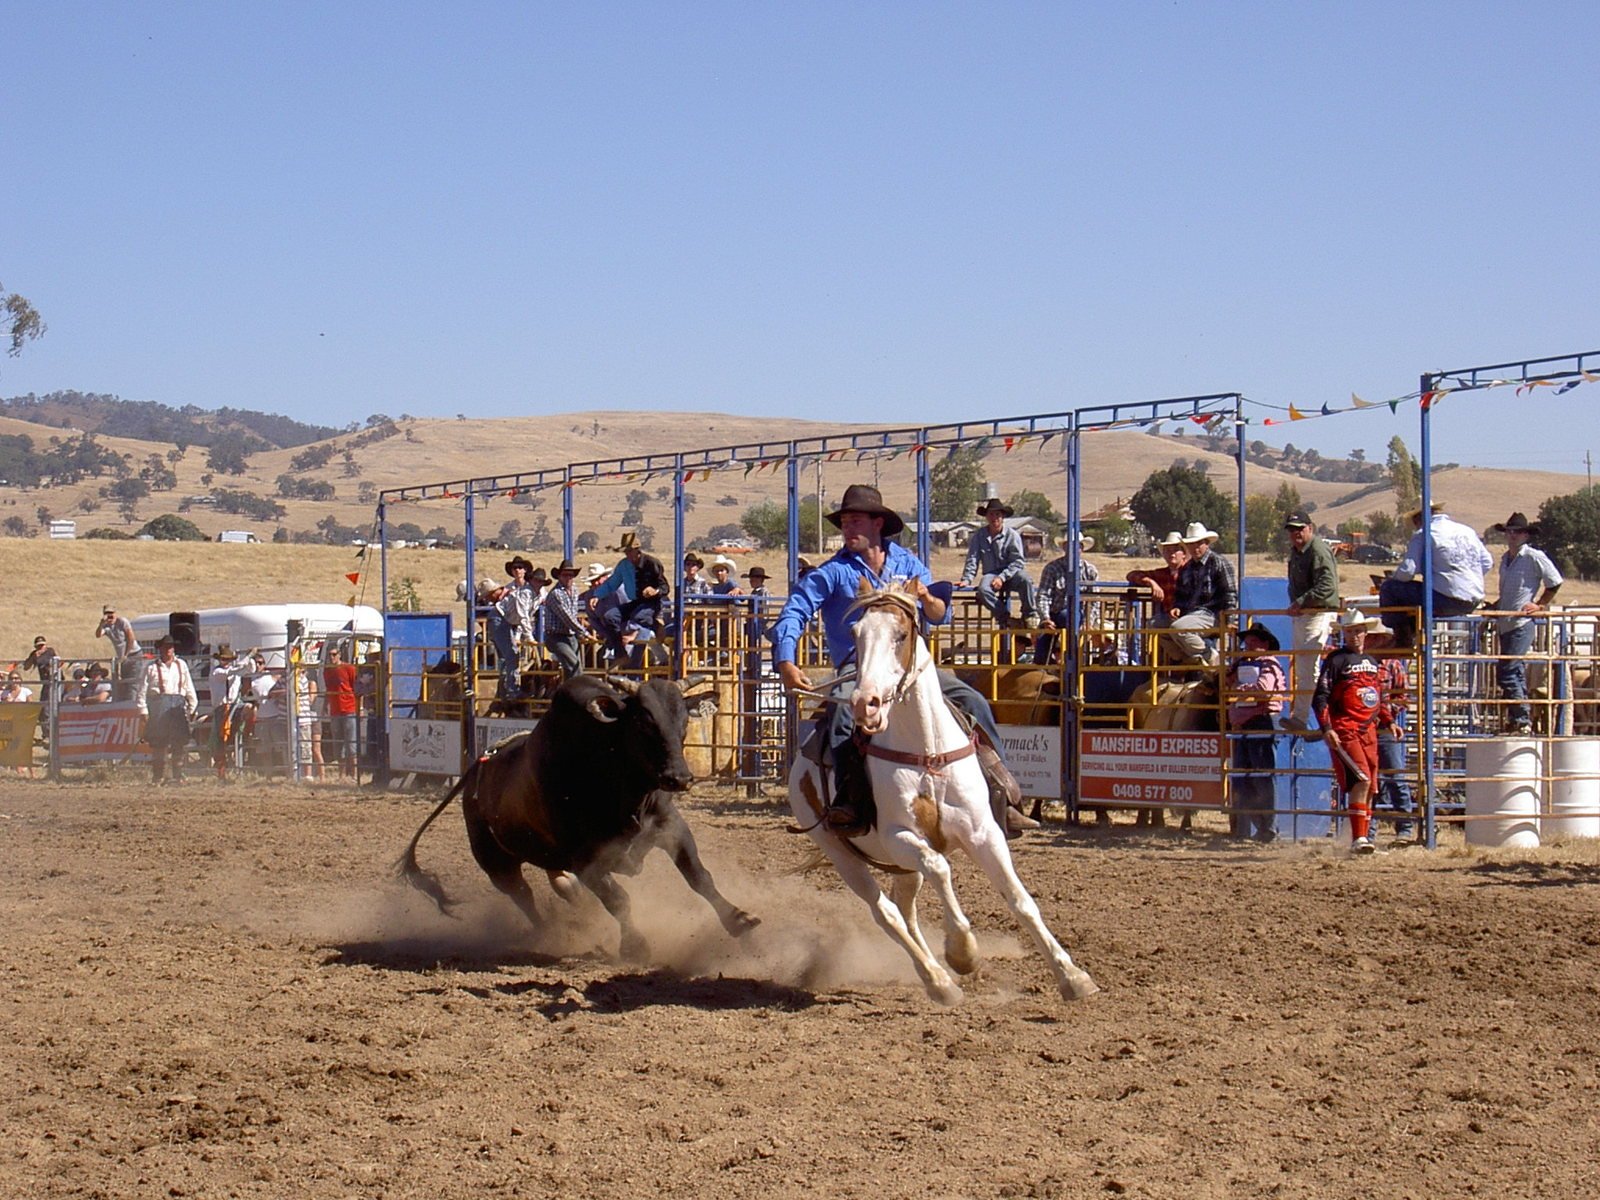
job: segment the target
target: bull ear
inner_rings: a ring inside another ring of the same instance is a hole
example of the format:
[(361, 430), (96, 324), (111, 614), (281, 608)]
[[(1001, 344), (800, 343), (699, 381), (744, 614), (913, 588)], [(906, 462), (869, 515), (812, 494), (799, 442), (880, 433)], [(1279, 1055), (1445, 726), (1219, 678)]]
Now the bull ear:
[(611, 697), (602, 695), (591, 699), (586, 706), (587, 711), (598, 721), (605, 723), (614, 723), (620, 714), (622, 703)]
[(642, 685), (639, 681), (624, 677), (607, 675), (604, 680), (612, 688), (626, 696), (633, 696), (637, 695)]
[(675, 684), (681, 693), (687, 694), (692, 689), (711, 680), (711, 677), (703, 674), (697, 674), (676, 680)]
[(875, 589), (865, 574), (859, 578), (857, 592), (858, 598), (868, 596), (874, 593)]

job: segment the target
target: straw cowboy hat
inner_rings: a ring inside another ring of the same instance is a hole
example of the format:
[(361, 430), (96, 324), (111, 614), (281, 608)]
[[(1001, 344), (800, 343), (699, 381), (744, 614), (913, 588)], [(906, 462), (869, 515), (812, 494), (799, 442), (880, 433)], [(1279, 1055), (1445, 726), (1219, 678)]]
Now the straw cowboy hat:
[(1279, 640), (1268, 627), (1259, 621), (1256, 621), (1240, 634), (1240, 640), (1253, 637), (1261, 641), (1269, 652), (1276, 653), (1280, 651), (1281, 647)]
[(1389, 632), (1379, 617), (1370, 615), (1355, 607), (1350, 607), (1342, 611), (1337, 622), (1339, 629), (1344, 631)]
[(631, 549), (638, 549), (642, 550), (637, 533), (628, 530), (621, 535), (620, 542), (617, 549), (623, 553)]
[(1497, 532), (1521, 532), (1533, 537), (1538, 536), (1540, 532), (1540, 526), (1536, 523), (1529, 522), (1524, 514), (1519, 511), (1512, 513), (1505, 522), (1493, 525), (1492, 529)]
[(1185, 545), (1218, 540), (1220, 534), (1207, 528), (1204, 522), (1196, 521), (1188, 523), (1182, 539)]
[(1165, 537), (1158, 543), (1158, 548), (1165, 548), (1185, 545), (1184, 539), (1181, 533), (1175, 530), (1167, 533)]
[(611, 573), (609, 568), (601, 563), (590, 563), (585, 574), (585, 582), (592, 584), (602, 579)]
[[(1091, 550), (1095, 544), (1095, 539), (1093, 535), (1085, 533), (1079, 533), (1079, 545), (1081, 550), (1086, 551)], [(1071, 539), (1065, 532), (1053, 538), (1054, 544), (1061, 549), (1066, 549)]]
[(826, 515), (826, 519), (837, 528), (841, 526), (841, 518), (845, 513), (852, 512), (885, 518), (881, 534), (885, 537), (891, 537), (903, 530), (904, 522), (896, 512), (884, 505), (880, 491), (874, 486), (862, 484), (852, 484), (847, 487), (838, 510)]
[[(1429, 504), (1429, 511), (1435, 515), (1443, 513), (1445, 508), (1442, 502), (1434, 501)], [(1420, 521), (1423, 511), (1420, 505), (1410, 512), (1409, 519), (1414, 522)]]
[(222, 642), (218, 646), (215, 652), (214, 656), (219, 662), (232, 661), (236, 660), (237, 656), (229, 642)]

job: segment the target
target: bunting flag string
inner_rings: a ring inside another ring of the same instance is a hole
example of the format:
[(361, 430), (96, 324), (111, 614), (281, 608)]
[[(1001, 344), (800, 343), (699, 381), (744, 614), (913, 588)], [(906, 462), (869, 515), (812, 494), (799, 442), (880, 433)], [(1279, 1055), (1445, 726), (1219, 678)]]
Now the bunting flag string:
[(359, 572), (347, 572), (344, 577), (353, 585), (358, 585), (361, 577)]

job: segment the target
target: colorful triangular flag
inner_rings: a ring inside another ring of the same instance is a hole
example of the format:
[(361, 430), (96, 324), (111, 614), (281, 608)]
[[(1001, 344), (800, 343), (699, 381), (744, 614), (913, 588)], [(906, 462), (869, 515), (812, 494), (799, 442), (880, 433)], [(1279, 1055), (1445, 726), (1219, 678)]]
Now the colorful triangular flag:
[(345, 576), (353, 586), (360, 583), (360, 572), (348, 572)]

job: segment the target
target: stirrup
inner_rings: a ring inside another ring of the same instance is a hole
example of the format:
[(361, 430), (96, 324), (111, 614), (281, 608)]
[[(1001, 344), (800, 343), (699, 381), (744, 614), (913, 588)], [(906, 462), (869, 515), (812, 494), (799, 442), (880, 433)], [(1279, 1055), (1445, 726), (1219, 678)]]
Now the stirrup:
[(855, 807), (843, 804), (836, 803), (828, 806), (824, 813), (823, 823), (829, 830), (842, 837), (856, 837), (866, 833), (870, 827)]

